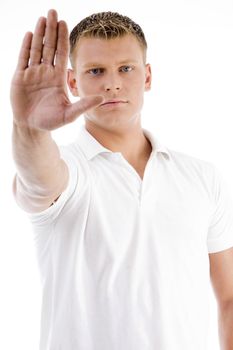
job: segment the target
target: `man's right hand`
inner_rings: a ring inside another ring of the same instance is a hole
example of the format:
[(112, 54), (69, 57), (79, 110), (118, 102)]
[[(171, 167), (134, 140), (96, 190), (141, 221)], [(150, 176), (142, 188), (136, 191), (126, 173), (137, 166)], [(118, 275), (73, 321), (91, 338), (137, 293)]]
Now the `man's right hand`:
[(66, 81), (67, 75), (67, 68), (69, 52), (69, 41), (67, 25), (65, 21), (57, 21), (57, 12), (54, 10), (49, 10), (47, 19), (44, 17), (40, 17), (37, 23), (34, 34), (30, 32), (26, 33), (21, 47), (17, 67), (12, 80), (11, 89), (11, 101), (14, 118), (14, 123), (19, 126), (35, 129), (46, 130), (53, 130), (73, 121), (85, 111), (98, 105), (105, 99), (101, 96), (88, 96), (75, 103), (71, 103), (68, 97)]

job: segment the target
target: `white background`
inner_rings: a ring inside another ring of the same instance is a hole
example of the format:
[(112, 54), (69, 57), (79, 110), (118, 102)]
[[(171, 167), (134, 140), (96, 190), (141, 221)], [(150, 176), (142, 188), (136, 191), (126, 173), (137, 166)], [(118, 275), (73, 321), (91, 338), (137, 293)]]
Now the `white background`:
[[(17, 60), (18, 53), (24, 33), (29, 30), (33, 31), (38, 17), (47, 14), (48, 9), (55, 8), (58, 12), (59, 18), (67, 21), (70, 30), (83, 18), (95, 12), (104, 11), (116, 11), (130, 17), (141, 25), (145, 33), (149, 45), (148, 61), (152, 66), (153, 79), (152, 90), (145, 94), (145, 104), (142, 115), (142, 125), (149, 129), (153, 129), (159, 139), (168, 147), (214, 163), (221, 171), (229, 187), (229, 191), (233, 194), (233, 139), (232, 135), (233, 101), (233, 2), (229, 0), (165, 0), (134, 2), (118, 0), (52, 1), (11, 1), (2, 0), (0, 7), (0, 43), (1, 47), (0, 62), (1, 66), (0, 75), (0, 160), (1, 164), (0, 177), (0, 331), (0, 348), (5, 350), (22, 349), (27, 350), (38, 349), (39, 337), (41, 300), (39, 276), (30, 226), (24, 213), (16, 207), (11, 192), (11, 184), (15, 169), (11, 154), (11, 134), (12, 118), (9, 97), (10, 82)], [(212, 290), (210, 290), (211, 309), (212, 319), (209, 332), (209, 350), (219, 350), (218, 339), (216, 304)], [(74, 123), (54, 132), (54, 138), (62, 145), (73, 140), (79, 123), (83, 123), (83, 116)]]

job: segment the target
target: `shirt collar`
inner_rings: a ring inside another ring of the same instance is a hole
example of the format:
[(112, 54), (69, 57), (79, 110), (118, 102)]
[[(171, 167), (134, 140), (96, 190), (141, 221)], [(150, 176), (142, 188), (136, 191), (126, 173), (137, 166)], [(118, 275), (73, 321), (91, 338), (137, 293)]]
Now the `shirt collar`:
[[(90, 160), (100, 153), (115, 153), (110, 150), (106, 148), (101, 144), (89, 133), (85, 127), (85, 125), (81, 125), (76, 142), (77, 143), (88, 160)], [(170, 159), (170, 153), (166, 147), (156, 138), (152, 131), (148, 130), (144, 128), (142, 129), (144, 134), (151, 143), (152, 147), (152, 156), (157, 154), (158, 153), (162, 153), (168, 159)]]

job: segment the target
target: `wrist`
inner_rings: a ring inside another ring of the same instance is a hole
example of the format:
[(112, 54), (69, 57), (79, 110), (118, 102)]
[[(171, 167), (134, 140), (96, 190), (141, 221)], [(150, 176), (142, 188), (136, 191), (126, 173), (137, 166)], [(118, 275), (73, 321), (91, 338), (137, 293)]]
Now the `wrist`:
[(13, 122), (13, 134), (17, 135), (18, 136), (24, 137), (32, 139), (42, 139), (47, 138), (51, 136), (51, 132), (50, 131), (33, 128), (26, 125), (18, 124), (14, 119)]

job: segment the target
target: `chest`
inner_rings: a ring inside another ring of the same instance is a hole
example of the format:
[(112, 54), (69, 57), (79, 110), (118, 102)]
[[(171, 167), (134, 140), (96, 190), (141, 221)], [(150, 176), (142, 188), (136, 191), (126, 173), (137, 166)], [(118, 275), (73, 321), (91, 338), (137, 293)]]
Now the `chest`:
[(150, 156), (149, 153), (147, 156), (143, 158), (136, 162), (129, 161), (125, 160), (126, 163), (133, 168), (140, 178), (142, 180), (143, 180), (145, 171), (145, 169), (149, 160)]
[(129, 166), (121, 167), (117, 164), (112, 166), (111, 173), (116, 175), (102, 177), (100, 173), (96, 174), (91, 191), (91, 199), (89, 211), (89, 219), (92, 218), (90, 230), (95, 229), (104, 235), (109, 233), (109, 240), (116, 240), (117, 244), (122, 247), (134, 237), (136, 231), (142, 231), (143, 237), (149, 234), (148, 238), (158, 242), (165, 247), (177, 247), (189, 245), (192, 248), (205, 241), (207, 234), (208, 225), (211, 209), (209, 197), (205, 187), (201, 181), (198, 183), (191, 179), (184, 180), (178, 173), (170, 172), (157, 162), (148, 164), (145, 162), (143, 166), (137, 167)]

